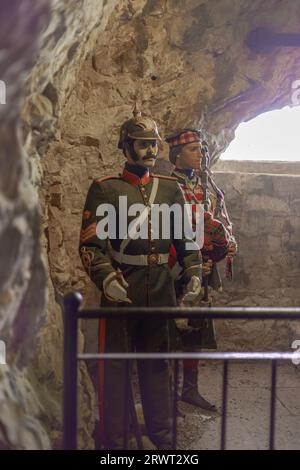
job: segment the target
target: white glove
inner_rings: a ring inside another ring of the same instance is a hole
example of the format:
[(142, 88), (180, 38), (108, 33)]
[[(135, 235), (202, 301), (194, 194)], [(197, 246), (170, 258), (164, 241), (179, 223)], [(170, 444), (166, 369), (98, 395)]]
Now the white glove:
[(127, 290), (128, 284), (119, 270), (116, 274), (115, 272), (109, 274), (103, 281), (103, 290), (104, 294), (108, 300), (115, 302), (122, 302), (133, 303), (127, 296)]
[(191, 302), (200, 294), (201, 288), (201, 282), (198, 276), (192, 276), (189, 282), (186, 287), (186, 292), (183, 297), (182, 300), (184, 302)]

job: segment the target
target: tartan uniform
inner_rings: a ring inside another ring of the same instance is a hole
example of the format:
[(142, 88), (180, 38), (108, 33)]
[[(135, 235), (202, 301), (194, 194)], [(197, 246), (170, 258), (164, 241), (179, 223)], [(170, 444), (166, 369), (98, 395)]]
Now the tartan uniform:
[[(209, 211), (204, 211), (204, 243), (201, 252), (203, 258), (210, 258), (213, 262), (212, 271), (208, 278), (208, 283), (213, 289), (217, 289), (221, 287), (221, 280), (216, 265), (217, 262), (225, 258), (228, 252), (229, 244), (229, 234), (224, 225), (219, 221), (213, 218), (213, 214), (216, 202), (215, 196), (210, 191), (209, 196)], [(213, 323), (210, 319), (203, 320), (189, 321), (189, 325), (199, 330), (194, 331), (181, 339), (186, 347), (196, 347), (216, 348), (216, 344)], [(172, 172), (172, 176), (177, 178), (184, 195), (185, 201), (191, 204), (198, 204), (203, 202), (203, 192), (200, 179), (197, 175), (193, 174), (192, 178), (189, 178), (185, 172), (177, 168)], [(170, 253), (169, 264), (171, 268), (175, 266), (177, 261), (177, 256), (176, 249), (173, 245)], [(181, 278), (177, 282), (177, 294), (179, 297), (182, 293)], [(198, 298), (193, 304), (196, 305), (202, 301)]]
[[(196, 148), (200, 158), (200, 149), (204, 159), (201, 169), (203, 166), (206, 186), (208, 181), (216, 194), (216, 198), (208, 191), (206, 197), (205, 208), (208, 204), (208, 212), (204, 212), (204, 242), (202, 253), (205, 260), (210, 258), (213, 262), (211, 275), (204, 280), (215, 289), (221, 286), (221, 280), (216, 267), (216, 262), (224, 258), (228, 251), (232, 239), (231, 226), (224, 201), (224, 194), (216, 185), (210, 176), (206, 174), (209, 159), (207, 143), (201, 129), (189, 129), (185, 128), (177, 130), (166, 138), (170, 148), (169, 159), (175, 166), (183, 148), (188, 144), (199, 143), (199, 148), (191, 147), (194, 152)], [(217, 348), (216, 344), (213, 321), (209, 318), (203, 320), (190, 320), (179, 325), (176, 321), (180, 335), (181, 345), (185, 349), (194, 351), (198, 348)], [(216, 411), (216, 407), (204, 398), (198, 390), (198, 360), (183, 360), (183, 383), (181, 399), (190, 404), (207, 410)], [(204, 202), (201, 180), (188, 167), (184, 170), (176, 168), (174, 173), (184, 192), (185, 199), (191, 204)], [(226, 273), (227, 277), (232, 277), (232, 267), (231, 258), (226, 256)], [(193, 302), (194, 306), (206, 305), (211, 303), (203, 300), (202, 293)], [(225, 220), (227, 228), (217, 219), (221, 216)], [(173, 258), (172, 263), (176, 262), (176, 250), (173, 248)], [(179, 269), (173, 269), (174, 274)], [(179, 278), (177, 284), (181, 287)], [(179, 297), (182, 292), (178, 289)], [(178, 161), (181, 166), (183, 161)], [(216, 219), (213, 218), (214, 212)]]
[[(176, 306), (176, 298), (174, 286), (167, 260), (172, 242), (176, 248), (180, 264), (183, 270), (183, 283), (187, 283), (193, 275), (201, 276), (201, 255), (198, 250), (187, 251), (184, 244), (188, 241), (184, 236), (180, 239), (174, 239), (174, 223), (172, 219), (169, 239), (152, 239), (150, 222), (148, 220), (148, 239), (131, 239), (123, 253), (124, 263), (120, 255), (126, 235), (119, 237), (119, 227), (117, 222), (116, 239), (100, 240), (97, 236), (97, 225), (101, 219), (96, 213), (98, 205), (109, 202), (116, 210), (118, 222), (119, 212), (118, 197), (126, 195), (128, 199), (128, 207), (135, 203), (149, 204), (154, 184), (158, 183), (155, 204), (167, 203), (170, 207), (174, 202), (184, 206), (184, 199), (181, 189), (174, 178), (146, 174), (141, 178), (125, 169), (120, 177), (109, 177), (94, 181), (89, 189), (83, 213), (79, 251), (84, 266), (91, 279), (101, 291), (106, 276), (120, 269), (129, 286), (127, 292), (133, 306)], [(171, 411), (168, 362), (163, 360), (138, 361), (138, 372), (146, 427), (150, 438), (158, 448), (171, 448)], [(132, 320), (101, 320), (99, 348), (101, 352), (125, 352), (133, 350), (144, 352), (160, 352), (168, 350), (169, 336), (169, 322), (163, 319), (145, 320), (141, 319)], [(100, 405), (100, 420), (104, 421), (105, 445), (113, 449), (122, 449), (125, 409), (122, 394), (125, 386), (126, 374), (124, 361), (110, 360), (100, 366)], [(141, 256), (148, 257), (150, 265), (131, 265), (128, 260)], [(110, 301), (103, 294), (101, 302), (102, 306), (123, 306)], [(166, 257), (166, 262), (160, 264), (156, 261)], [(128, 227), (134, 217), (128, 216)]]
[[(224, 225), (213, 217), (216, 201), (215, 196), (209, 191), (209, 211), (204, 211), (204, 243), (201, 252), (203, 257), (205, 256), (210, 258), (215, 264), (225, 258), (228, 252), (230, 236)], [(198, 204), (203, 202), (203, 190), (202, 190), (200, 178), (194, 174), (190, 179), (184, 172), (176, 168), (171, 175), (176, 178), (184, 194), (185, 201), (191, 204)], [(169, 265), (173, 266), (176, 262), (176, 251), (173, 245), (171, 252)], [(214, 288), (220, 287), (214, 278), (209, 279), (209, 284)]]

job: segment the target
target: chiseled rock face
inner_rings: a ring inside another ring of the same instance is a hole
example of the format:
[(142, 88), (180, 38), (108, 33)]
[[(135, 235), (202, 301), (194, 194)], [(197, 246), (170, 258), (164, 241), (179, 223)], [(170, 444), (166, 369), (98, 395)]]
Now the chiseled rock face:
[(34, 63), (34, 55), (37, 49), (37, 42), (40, 32), (44, 28), (49, 14), (47, 1), (43, 0), (33, 3), (29, 0), (19, 2), (1, 1), (0, 30), (1, 57), (0, 62), (0, 79), (6, 83), (6, 104), (0, 104), (0, 134), (1, 138), (0, 161), (0, 255), (1, 263), (0, 286), (0, 339), (6, 343), (6, 365), (0, 365), (0, 448), (37, 449), (50, 448), (49, 438), (40, 419), (41, 405), (30, 381), (26, 365), (34, 348), (36, 333), (40, 326), (42, 314), (46, 301), (46, 281), (45, 268), (41, 258), (39, 239), (39, 218), (37, 206), (37, 195), (31, 185), (24, 152), (21, 146), (18, 118), (25, 80)]
[[(1, 5), (0, 36), (1, 51), (0, 76), (6, 85), (6, 104), (0, 105), (0, 127), (1, 139), (0, 162), (0, 251), (1, 263), (0, 286), (0, 326), (2, 339), (9, 339), (16, 347), (15, 351), (8, 350), (13, 360), (22, 362), (25, 358), (28, 349), (34, 340), (30, 332), (36, 329), (39, 315), (45, 304), (45, 270), (40, 258), (39, 239), (39, 220), (37, 208), (37, 195), (32, 189), (23, 150), (21, 146), (18, 119), (20, 108), (20, 100), (26, 77), (34, 62), (34, 55), (37, 49), (37, 40), (48, 16), (47, 1), (42, 1), (37, 5), (29, 9), (30, 1), (12, 3), (4, 0)], [(33, 290), (41, 286), (40, 296), (34, 296), (34, 302), (30, 302)], [(28, 16), (24, 15), (26, 9), (31, 10)], [(22, 41), (17, 39), (22, 36)]]
[[(49, 448), (49, 436), (54, 446), (59, 446), (61, 441), (62, 337), (61, 301), (63, 294), (72, 289), (86, 293), (88, 282), (77, 254), (78, 234), (84, 200), (89, 184), (94, 177), (118, 172), (123, 162), (122, 153), (116, 150), (118, 131), (121, 123), (130, 116), (136, 100), (144, 112), (155, 117), (165, 133), (181, 125), (205, 125), (214, 159), (230, 141), (238, 124), (264, 111), (280, 107), (291, 102), (292, 83), (300, 77), (300, 51), (295, 48), (283, 49), (277, 48), (255, 55), (244, 46), (247, 33), (258, 26), (265, 26), (279, 32), (297, 32), (300, 13), (298, 2), (292, 0), (248, 1), (168, 0), (102, 0), (53, 0), (51, 4), (51, 18), (49, 26), (45, 28), (49, 2), (45, 0), (11, 2), (1, 1), (0, 34), (2, 51), (0, 57), (0, 79), (7, 83), (7, 105), (0, 105), (0, 129), (1, 139), (0, 162), (0, 306), (1, 339), (7, 340), (9, 370), (1, 375), (0, 398), (9, 386), (7, 381), (10, 375), (21, 391), (18, 413), (15, 413), (13, 393), (5, 405), (5, 412), (0, 414), (2, 447), (27, 448)], [(94, 392), (84, 367), (80, 371), (82, 421), (79, 432), (81, 448), (92, 447)], [(35, 391), (29, 405), (24, 398), (26, 379)], [(49, 265), (49, 277), (43, 264), (39, 241), (40, 231), (45, 263)], [(40, 51), (33, 65), (33, 56), (41, 29), (43, 33), (39, 40)], [(37, 432), (27, 431), (29, 414)], [(25, 100), (19, 113), (19, 99), (24, 94)], [(23, 430), (18, 435), (11, 421)], [(48, 303), (45, 308), (47, 283), (49, 287)], [(166, 157), (167, 151), (163, 147), (161, 156)], [(23, 117), (21, 127), (18, 121), (19, 114)]]
[[(40, 205), (42, 217), (42, 244), (44, 253), (51, 267), (48, 283), (49, 287), (49, 300), (47, 308), (44, 312), (44, 326), (40, 329), (32, 362), (37, 380), (36, 387), (47, 412), (44, 417), (44, 421), (54, 447), (61, 447), (62, 397), (62, 364), (63, 350), (61, 306), (62, 297), (68, 291), (76, 288), (73, 284), (64, 282), (64, 278), (74, 276), (74, 268), (65, 247), (65, 237), (60, 228), (60, 223), (56, 223), (56, 228), (49, 230), (55, 220), (60, 220), (60, 210), (64, 202), (61, 193), (61, 188), (64, 184), (64, 175), (57, 161), (49, 163), (49, 171), (43, 160), (49, 141), (61, 142), (59, 121), (61, 114), (78, 79), (79, 72), (86, 57), (94, 47), (96, 40), (103, 30), (116, 1), (83, 0), (75, 2), (68, 0), (53, 1), (50, 25), (44, 33), (41, 40), (41, 53), (27, 83), (27, 95), (22, 111), (23, 134), (31, 166), (33, 184), (40, 189)], [(78, 432), (78, 444), (80, 448), (93, 448), (94, 443), (91, 437), (94, 427), (94, 390), (87, 374), (85, 364), (81, 363), (79, 370), (79, 392), (80, 408)], [(57, 274), (60, 283), (56, 279), (57, 259), (64, 260), (64, 269)], [(80, 348), (83, 348), (83, 338), (80, 333)], [(76, 246), (78, 235), (72, 240)], [(57, 258), (51, 256), (55, 251)]]
[(50, 441), (43, 424), (41, 418), (45, 412), (44, 406), (40, 401), (35, 390), (35, 384), (27, 370), (21, 371), (14, 366), (7, 365), (0, 368), (0, 413), (1, 417), (0, 438), (0, 449), (29, 449), (33, 450), (50, 449)]
[[(1, 262), (0, 285), (0, 320), (1, 338), (6, 344), (8, 369), (1, 370), (0, 391), (1, 423), (0, 444), (1, 448), (50, 448), (49, 436), (54, 446), (61, 446), (62, 336), (61, 310), (54, 296), (51, 281), (46, 274), (45, 266), (46, 256), (43, 260), (40, 247), (40, 228), (44, 221), (43, 204), (39, 204), (37, 190), (43, 179), (43, 169), (40, 162), (49, 142), (57, 133), (57, 121), (60, 111), (77, 79), (77, 74), (87, 53), (92, 49), (115, 3), (96, 0), (72, 1), (41, 1), (33, 3), (27, 0), (14, 2), (2, 1), (0, 8), (0, 42), (2, 49), (0, 63), (0, 79), (6, 83), (6, 105), (0, 105), (0, 129), (1, 139), (0, 162), (0, 252)], [(82, 420), (79, 429), (79, 444), (82, 448), (94, 446), (91, 437), (93, 419), (83, 406)], [(81, 401), (88, 404), (87, 410), (93, 409), (93, 396), (85, 367), (80, 367)], [(46, 307), (47, 283), (50, 287), (48, 308)], [(25, 94), (25, 99), (20, 110), (19, 100)], [(48, 247), (44, 235), (41, 247)], [(39, 214), (38, 205), (42, 208), (42, 221)]]
[(258, 26), (265, 26), (279, 32), (298, 31), (299, 5), (292, 0), (282, 3), (274, 0), (269, 2), (257, 1), (250, 3), (229, 1), (152, 1), (138, 0), (120, 2), (109, 22), (105, 34), (98, 38), (97, 45), (86, 61), (81, 71), (80, 77), (67, 105), (61, 127), (62, 142), (67, 141), (70, 149), (70, 144), (82, 145), (87, 136), (99, 140), (99, 154), (105, 165), (116, 159), (116, 143), (118, 127), (130, 115), (136, 99), (143, 111), (155, 117), (166, 132), (183, 125), (204, 125), (210, 138), (212, 154), (216, 155), (233, 137), (233, 131), (242, 120), (247, 120), (264, 111), (291, 103), (292, 84), (300, 75), (299, 48), (275, 48), (255, 56), (245, 45), (247, 34)]
[[(243, 172), (243, 162), (234, 162), (235, 172), (232, 174), (230, 167), (234, 164), (229, 162), (229, 172), (226, 171), (226, 161), (222, 162), (223, 171), (215, 173), (215, 180), (226, 193), (227, 205), (233, 224), (239, 247), (239, 253), (234, 262), (234, 273), (233, 282), (224, 279), (224, 292), (217, 296), (217, 305), (268, 307), (297, 307), (300, 303), (299, 280), (300, 256), (300, 243), (298, 234), (300, 229), (300, 212), (298, 207), (300, 175), (283, 174), (268, 174), (267, 171), (271, 169), (271, 163), (258, 164), (258, 173)], [(216, 322), (218, 327), (219, 346), (261, 350), (280, 348), (287, 351), (294, 340), (299, 338), (299, 322), (290, 321), (267, 321), (261, 322), (244, 320), (237, 322), (230, 321)], [(285, 171), (289, 171), (289, 164), (285, 164)], [(253, 172), (255, 166), (253, 161), (251, 167)], [(224, 274), (223, 266), (220, 272)]]

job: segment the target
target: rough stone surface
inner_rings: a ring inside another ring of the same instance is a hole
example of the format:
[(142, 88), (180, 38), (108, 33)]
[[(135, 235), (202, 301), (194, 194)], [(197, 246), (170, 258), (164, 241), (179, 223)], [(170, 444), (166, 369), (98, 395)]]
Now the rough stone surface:
[(282, 161), (257, 161), (253, 160), (251, 161), (247, 160), (243, 161), (239, 160), (225, 160), (219, 159), (213, 167), (212, 170), (215, 172), (230, 172), (263, 174), (296, 175), (300, 175), (300, 162)]
[(41, 450), (50, 449), (51, 444), (43, 423), (43, 416), (45, 413), (44, 404), (39, 399), (35, 390), (36, 383), (32, 379), (30, 373), (25, 368), (21, 371), (15, 366), (7, 366), (2, 365), (0, 371), (0, 413), (1, 417), (0, 438), (0, 449), (22, 449)]
[[(6, 342), (7, 359), (10, 369), (1, 378), (1, 390), (9, 387), (8, 380), (20, 390), (18, 409), (13, 394), (7, 399), (1, 415), (1, 447), (6, 448), (50, 448), (49, 435), (54, 446), (61, 447), (62, 331), (61, 310), (57, 303), (62, 299), (53, 293), (52, 281), (48, 277), (50, 291), (48, 308), (46, 307), (47, 281), (45, 266), (47, 255), (43, 258), (40, 247), (40, 225), (39, 205), (43, 216), (43, 205), (38, 202), (37, 188), (42, 182), (43, 174), (40, 159), (57, 130), (56, 124), (61, 109), (77, 78), (76, 73), (103, 28), (115, 2), (87, 1), (76, 2), (56, 0), (52, 2), (40, 1), (34, 7), (30, 1), (2, 2), (0, 9), (1, 43), (0, 78), (6, 83), (6, 104), (0, 107), (1, 150), (0, 155), (0, 208), (1, 212), (0, 237), (1, 274), (0, 279), (0, 317), (1, 339)], [(80, 368), (82, 402), (88, 406), (82, 406), (82, 416), (79, 428), (79, 447), (92, 447), (91, 433), (93, 428), (93, 418), (90, 414), (92, 394), (85, 367)], [(27, 382), (30, 377), (30, 384), (34, 384), (35, 391), (30, 402), (31, 417), (27, 419), (26, 399), (21, 400)], [(20, 98), (26, 94), (20, 109)], [(19, 432), (14, 432), (14, 427), (21, 428)], [(43, 236), (42, 247), (47, 245)], [(26, 364), (26, 369), (18, 369)], [(7, 165), (8, 155), (11, 161)], [(40, 48), (38, 58), (36, 51)]]
[[(48, 282), (49, 290), (49, 302), (44, 313), (44, 325), (39, 332), (32, 362), (32, 366), (38, 378), (36, 384), (46, 409), (45, 420), (52, 443), (54, 447), (61, 447), (62, 401), (62, 363), (63, 349), (61, 306), (63, 295), (72, 290), (78, 290), (75, 279), (73, 266), (67, 253), (66, 240), (74, 233), (65, 234), (61, 231), (60, 224), (55, 221), (60, 219), (62, 206), (66, 203), (61, 194), (61, 188), (64, 184), (64, 176), (57, 161), (49, 169), (41, 159), (44, 155), (51, 140), (59, 143), (61, 134), (59, 120), (63, 109), (78, 79), (79, 72), (86, 57), (94, 47), (95, 41), (102, 32), (116, 1), (109, 2), (94, 0), (82, 0), (77, 2), (57, 0), (53, 2), (50, 23), (41, 40), (41, 51), (37, 62), (27, 82), (27, 95), (22, 111), (23, 137), (29, 157), (33, 185), (40, 190), (40, 202), (43, 253), (50, 267)], [(94, 444), (91, 436), (94, 426), (94, 392), (84, 363), (80, 365), (79, 386), (79, 398), (80, 404), (78, 442), (79, 448), (93, 448)], [(83, 349), (83, 338), (81, 334), (79, 348)], [(71, 240), (76, 247), (78, 236)]]
[[(214, 157), (232, 139), (234, 130), (239, 123), (267, 110), (291, 103), (292, 83), (300, 76), (299, 49), (289, 49), (289, 54), (279, 48), (255, 56), (244, 46), (247, 33), (257, 25), (264, 25), (281, 32), (296, 30), (299, 13), (299, 3), (290, 1), (286, 3), (284, 9), (282, 3), (275, 0), (267, 3), (259, 1), (253, 2), (220, 1), (210, 2), (196, 0), (169, 2), (163, 0), (151, 1), (140, 0), (120, 2), (108, 25), (106, 34), (99, 39), (97, 45), (82, 69), (78, 83), (68, 102), (69, 119), (64, 119), (61, 130), (63, 138), (78, 142), (88, 136), (99, 140), (99, 151), (106, 164), (116, 153), (116, 136), (119, 124), (130, 115), (136, 98), (144, 111), (154, 115), (166, 132), (184, 124), (189, 125), (204, 124), (209, 136)], [(295, 14), (292, 20), (291, 11)]]
[[(300, 229), (300, 222), (298, 206), (300, 176), (258, 173), (228, 172), (215, 172), (215, 180), (225, 191), (229, 210), (239, 246), (239, 253), (234, 262), (234, 282), (224, 281), (224, 292), (217, 295), (217, 305), (268, 307), (266, 306), (296, 307), (300, 305), (299, 282), (300, 256), (300, 246), (298, 234)], [(225, 320), (223, 325), (219, 327), (219, 346), (230, 347), (239, 347), (245, 349), (272, 349), (277, 348), (289, 349), (293, 341), (299, 338), (300, 331), (298, 322), (264, 321), (266, 322), (246, 321), (233, 322)]]
[[(182, 125), (205, 125), (214, 159), (233, 137), (238, 124), (264, 111), (279, 108), (291, 102), (291, 84), (300, 77), (300, 54), (297, 48), (282, 49), (276, 48), (255, 56), (246, 48), (244, 41), (248, 32), (258, 26), (265, 26), (280, 32), (298, 32), (300, 5), (296, 0), (277, 1), (191, 0), (134, 0), (107, 1), (91, 0), (52, 0), (50, 25), (46, 28), (44, 21), (49, 2), (40, 0), (33, 5), (29, 0), (11, 2), (1, 2), (0, 29), (0, 79), (7, 83), (7, 106), (0, 105), (1, 150), (0, 155), (0, 245), (1, 267), (0, 282), (0, 316), (1, 338), (7, 341), (8, 360), (11, 368), (2, 378), (0, 390), (5, 389), (9, 374), (25, 385), (25, 370), (36, 393), (27, 412), (25, 399), (20, 401), (20, 412), (15, 420), (13, 398), (7, 404), (7, 411), (1, 415), (2, 447), (49, 448), (49, 435), (53, 446), (59, 446), (61, 441), (62, 337), (61, 298), (68, 290), (79, 290), (86, 294), (88, 283), (77, 254), (78, 231), (85, 194), (93, 177), (117, 172), (124, 160), (116, 150), (118, 127), (130, 116), (136, 99), (143, 110), (156, 118), (165, 132)], [(272, 211), (269, 220), (275, 235), (267, 235), (269, 247), (278, 246), (279, 240), (294, 253), (296, 224), (290, 230), (282, 224), (278, 208), (297, 211), (297, 201), (288, 200), (285, 190), (287, 182), (279, 177), (275, 184), (269, 177), (268, 184), (276, 186), (263, 194), (262, 203)], [(82, 386), (80, 444), (82, 448), (91, 447), (92, 414), (94, 394), (83, 365), (81, 369)], [(285, 292), (289, 303), (295, 288), (294, 273), (286, 284), (279, 272), (288, 263), (296, 270), (296, 258), (285, 253), (268, 261), (268, 267), (273, 270), (276, 295)], [(242, 266), (257, 270), (253, 257), (247, 252), (236, 261), (236, 270), (241, 276), (235, 300), (251, 304), (253, 297), (245, 289), (248, 273)], [(238, 232), (239, 223), (242, 236), (238, 235), (242, 249), (246, 246), (249, 221), (238, 214), (238, 192), (230, 203)], [(264, 178), (257, 176), (254, 181), (245, 176), (243, 184), (253, 184), (249, 214), (254, 218)], [(33, 417), (40, 438), (28, 431), (21, 413)], [(271, 301), (270, 279), (257, 273), (266, 293), (265, 302)], [(41, 28), (40, 52), (33, 67), (33, 54)], [(25, 434), (18, 437), (10, 423), (13, 418)], [(45, 263), (42, 258), (39, 242), (40, 231)], [(20, 112), (19, 99), (22, 94), (26, 95)], [(50, 288), (46, 307), (46, 284)], [(238, 189), (240, 182), (234, 176), (233, 181)], [(279, 236), (282, 229), (286, 235), (285, 241)], [(162, 148), (162, 156), (166, 158), (166, 149)], [(45, 265), (50, 266), (47, 279)], [(47, 433), (39, 432), (43, 425)], [(38, 216), (39, 204), (42, 221)], [(255, 281), (250, 279), (251, 290)], [(279, 204), (276, 212), (273, 203)]]
[(48, 2), (43, 0), (33, 5), (29, 0), (22, 2), (1, 1), (0, 28), (0, 76), (6, 85), (6, 104), (0, 105), (0, 132), (1, 138), (0, 161), (0, 255), (1, 263), (0, 286), (0, 322), (1, 340), (6, 342), (7, 366), (1, 365), (0, 376), (0, 448), (43, 449), (50, 447), (49, 439), (40, 419), (42, 405), (34, 391), (29, 379), (29, 374), (26, 365), (34, 347), (35, 339), (46, 301), (46, 281), (45, 268), (41, 258), (39, 239), (39, 219), (37, 207), (37, 196), (32, 188), (24, 152), (21, 146), (18, 118), (20, 110), (20, 101), (26, 77), (33, 65), (39, 35), (46, 23), (48, 15)]

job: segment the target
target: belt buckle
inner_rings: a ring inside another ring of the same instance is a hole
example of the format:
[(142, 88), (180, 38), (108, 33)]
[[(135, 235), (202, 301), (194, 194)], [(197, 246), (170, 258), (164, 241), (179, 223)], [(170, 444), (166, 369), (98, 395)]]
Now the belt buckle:
[(159, 255), (156, 253), (152, 253), (148, 255), (148, 265), (153, 266), (158, 264), (159, 259)]

